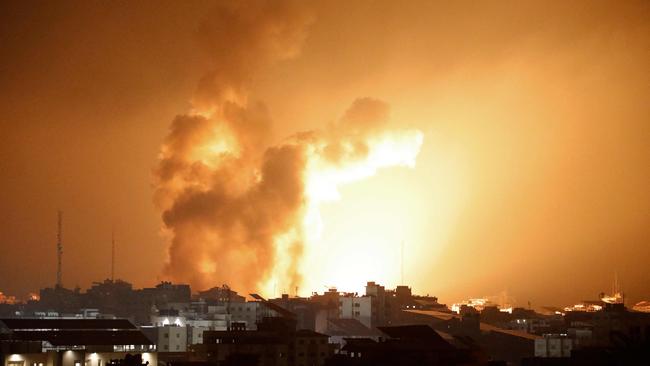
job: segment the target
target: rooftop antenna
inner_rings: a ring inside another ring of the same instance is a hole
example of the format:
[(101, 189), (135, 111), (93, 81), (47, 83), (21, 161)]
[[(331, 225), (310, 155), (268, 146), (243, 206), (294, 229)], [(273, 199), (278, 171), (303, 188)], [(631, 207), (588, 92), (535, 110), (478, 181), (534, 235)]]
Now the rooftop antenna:
[(56, 287), (60, 288), (63, 287), (62, 280), (62, 257), (63, 253), (62, 236), (62, 231), (63, 213), (60, 209), (58, 212), (57, 231), (57, 268)]
[(114, 274), (115, 272), (115, 242), (114, 227), (113, 227), (111, 235), (112, 252), (111, 253), (111, 281), (114, 282), (115, 280)]

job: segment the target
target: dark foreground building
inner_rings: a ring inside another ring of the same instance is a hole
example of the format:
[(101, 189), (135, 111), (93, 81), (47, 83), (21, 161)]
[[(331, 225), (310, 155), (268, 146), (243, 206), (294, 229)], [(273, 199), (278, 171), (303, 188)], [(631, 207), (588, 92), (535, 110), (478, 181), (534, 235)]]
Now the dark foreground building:
[(19, 318), (15, 319), (0, 319), (0, 360), (3, 366), (106, 366), (112, 362), (118, 364), (122, 360), (134, 355), (151, 366), (157, 366), (157, 355), (155, 351), (155, 345), (136, 327), (129, 321), (125, 319), (48, 319)]
[(461, 348), (453, 345), (447, 341), (443, 337), (430, 327), (425, 325), (409, 325), (407, 326), (383, 327), (378, 328), (386, 337), (378, 341), (368, 338), (362, 338), (346, 339), (346, 344), (339, 354), (329, 360), (325, 365), (332, 366), (391, 366), (396, 365), (413, 366), (456, 365), (477, 364), (481, 359), (480, 355), (470, 348)]
[(295, 330), (296, 324), (294, 319), (276, 317), (272, 318), (266, 317), (257, 326), (258, 330), (233, 329), (225, 331), (205, 331), (203, 337), (203, 344), (199, 351), (204, 353), (208, 363), (220, 366), (229, 365), (282, 366), (313, 366), (324, 365), (326, 360), (333, 354), (333, 348), (328, 341), (329, 336), (309, 330)]

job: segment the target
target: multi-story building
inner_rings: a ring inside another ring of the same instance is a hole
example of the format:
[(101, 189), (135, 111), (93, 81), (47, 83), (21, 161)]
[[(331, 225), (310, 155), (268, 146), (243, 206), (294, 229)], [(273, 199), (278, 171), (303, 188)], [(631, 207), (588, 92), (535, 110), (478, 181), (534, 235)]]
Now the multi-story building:
[(203, 343), (203, 332), (211, 330), (223, 331), (228, 329), (230, 324), (230, 314), (214, 314), (212, 319), (191, 319), (186, 321), (186, 326), (188, 330), (187, 342), (189, 346)]
[(565, 334), (547, 334), (542, 337), (544, 338), (535, 339), (535, 348), (534, 353), (535, 357), (540, 357), (547, 358), (551, 357), (555, 358), (564, 357), (570, 357), (573, 346), (573, 341)]
[(273, 303), (294, 314), (297, 322), (297, 329), (306, 329), (316, 331), (323, 331), (327, 326), (327, 311), (326, 307), (315, 301), (311, 301), (309, 298), (295, 297), (290, 297), (286, 294), (283, 294), (281, 298), (268, 300)]
[(372, 308), (371, 317), (371, 322), (372, 326), (378, 326), (385, 325), (390, 315), (389, 307), (387, 307), (386, 291), (384, 287), (374, 282), (367, 282), (366, 289), (366, 296), (370, 296), (374, 299), (371, 303)]
[(246, 329), (252, 330), (256, 329), (257, 323), (260, 319), (262, 312), (261, 306), (260, 305), (261, 303), (257, 301), (250, 301), (246, 302), (230, 303), (227, 311), (230, 315), (232, 323), (233, 322), (241, 323), (245, 324)]
[(151, 307), (165, 308), (170, 304), (189, 304), (191, 300), (191, 291), (189, 285), (181, 284), (173, 284), (169, 282), (162, 282), (153, 288), (134, 289), (130, 283), (120, 280), (107, 280), (96, 282), (83, 294), (79, 289), (71, 290), (60, 287), (40, 289), (40, 301), (34, 301), (29, 307), (35, 312), (55, 312), (63, 316), (71, 316), (78, 313), (80, 309), (89, 308), (97, 309), (98, 313), (129, 319), (140, 326), (149, 323)]
[(368, 296), (357, 297), (349, 295), (351, 296), (342, 296), (339, 300), (339, 309), (340, 307), (339, 317), (345, 319), (356, 319), (364, 325), (369, 328), (373, 326), (372, 321), (372, 297)]
[(262, 366), (301, 366), (324, 365), (326, 359), (333, 355), (333, 347), (329, 344), (327, 335), (322, 334), (307, 330), (295, 330), (295, 320), (286, 318), (278, 317), (274, 318), (264, 318), (258, 325), (258, 330), (248, 330), (237, 328), (225, 331), (205, 331), (202, 352), (205, 352), (207, 361), (218, 364), (239, 364), (245, 362)]
[(188, 336), (188, 331), (186, 327), (180, 326), (168, 325), (166, 326), (157, 327), (153, 328), (157, 331), (157, 348), (159, 352), (187, 352)]

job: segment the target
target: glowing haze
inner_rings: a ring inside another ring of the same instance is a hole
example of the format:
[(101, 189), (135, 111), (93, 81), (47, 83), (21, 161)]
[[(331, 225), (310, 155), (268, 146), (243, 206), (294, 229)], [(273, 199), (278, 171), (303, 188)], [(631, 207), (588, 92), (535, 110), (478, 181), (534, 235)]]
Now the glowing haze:
[[(271, 296), (277, 288), (297, 292), (303, 283), (312, 289), (332, 281), (310, 264), (308, 271), (303, 271), (303, 264), (319, 261), (322, 266), (343, 273), (347, 280), (341, 287), (364, 282), (368, 273), (357, 268), (341, 268), (335, 258), (345, 255), (317, 242), (325, 227), (320, 214), (320, 204), (340, 198), (337, 189), (342, 185), (373, 176), (379, 168), (394, 166), (414, 167), (423, 139), (422, 133), (416, 130), (390, 127), (389, 108), (384, 102), (369, 98), (356, 99), (339, 121), (324, 130), (302, 131), (286, 138), (280, 144), (269, 146), (271, 119), (267, 109), (262, 103), (248, 101), (248, 84), (255, 75), (274, 63), (297, 55), (311, 17), (298, 3), (274, 2), (234, 2), (220, 5), (209, 14), (198, 29), (202, 43), (213, 64), (208, 73), (201, 78), (190, 113), (176, 117), (161, 150), (156, 176), (155, 202), (163, 213), (164, 230), (170, 241), (169, 256), (164, 275), (176, 281), (186, 282), (200, 290), (223, 282), (242, 292), (261, 292)], [(378, 260), (391, 255), (390, 251), (376, 250), (372, 255)]]
[(0, 1), (0, 293), (22, 299), (56, 281), (56, 211), (64, 210), (63, 285), (85, 288), (111, 274), (111, 230), (116, 228), (116, 276), (143, 288), (164, 279), (190, 281), (198, 288), (228, 283), (241, 293), (256, 288), (267, 294), (321, 291), (330, 286), (359, 291), (368, 279), (392, 287), (404, 281), (417, 293), (436, 295), (447, 305), (507, 292), (512, 306), (572, 305), (608, 292), (616, 272), (629, 303), (650, 299), (650, 224), (650, 2), (646, 0), (499, 1), (365, 0), (261, 1), (25, 1)]

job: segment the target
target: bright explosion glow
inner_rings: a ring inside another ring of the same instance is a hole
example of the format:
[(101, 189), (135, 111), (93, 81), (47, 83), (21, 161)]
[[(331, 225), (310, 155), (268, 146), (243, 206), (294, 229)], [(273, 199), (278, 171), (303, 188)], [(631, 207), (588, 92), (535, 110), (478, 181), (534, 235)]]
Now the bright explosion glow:
[[(360, 159), (355, 159), (334, 164), (323, 156), (326, 142), (313, 144), (307, 147), (308, 161), (304, 179), (307, 199), (305, 213), (302, 224), (305, 248), (302, 260), (303, 288), (314, 291), (333, 284), (345, 290), (358, 289), (368, 280), (368, 275), (374, 273), (376, 263), (394, 263), (394, 247), (374, 247), (372, 252), (361, 253), (350, 250), (343, 252), (332, 252), (331, 247), (319, 243), (326, 225), (322, 219), (320, 209), (322, 203), (340, 200), (339, 188), (343, 185), (372, 177), (382, 168), (399, 166), (414, 168), (423, 140), (423, 134), (417, 130), (406, 130), (389, 132), (370, 138), (366, 142), (369, 148), (367, 155)], [(276, 256), (278, 260), (271, 276), (263, 287), (263, 292), (274, 297), (280, 286), (280, 291), (288, 291), (293, 294), (294, 289), (282, 288), (282, 275), (289, 264), (286, 258), (286, 251), (289, 244), (298, 232), (293, 230), (276, 239)], [(348, 258), (355, 265), (341, 265), (341, 258)], [(333, 267), (337, 274), (337, 278), (330, 278), (326, 272), (332, 272)], [(359, 256), (369, 257), (371, 260), (360, 260)], [(318, 268), (329, 268), (331, 271), (319, 271)]]

